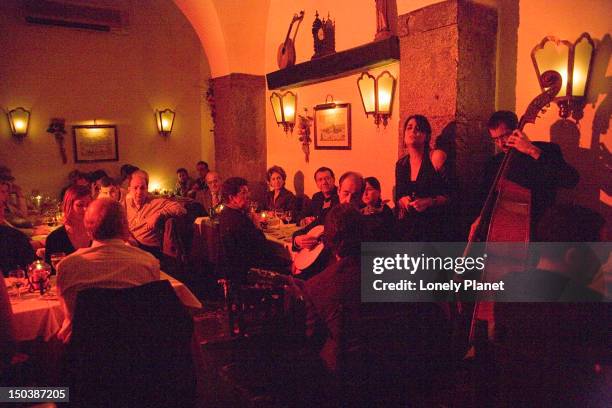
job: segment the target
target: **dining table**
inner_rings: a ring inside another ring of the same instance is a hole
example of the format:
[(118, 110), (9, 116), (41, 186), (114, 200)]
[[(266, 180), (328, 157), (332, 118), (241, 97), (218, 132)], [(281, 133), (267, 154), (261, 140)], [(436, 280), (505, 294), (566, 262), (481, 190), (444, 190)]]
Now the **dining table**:
[[(45, 342), (53, 339), (61, 327), (64, 319), (64, 312), (59, 299), (55, 293), (55, 276), (51, 276), (51, 289), (46, 294), (41, 295), (37, 292), (32, 292), (22, 293), (20, 297), (13, 293), (10, 299), (13, 316), (13, 324), (15, 340), (20, 342), (31, 341), (41, 337)], [(178, 297), (185, 306), (192, 309), (202, 309), (202, 304), (189, 289), (182, 282), (160, 271), (160, 279), (164, 279), (169, 281)]]
[[(219, 260), (220, 246), (220, 234), (218, 218), (204, 217), (195, 218), (194, 225), (194, 234), (192, 242), (191, 256), (194, 261), (199, 262), (205, 262), (213, 264), (217, 264)], [(280, 222), (273, 223), (262, 229), (262, 230), (274, 254), (282, 258), (292, 261), (295, 255), (292, 250), (292, 234), (300, 228), (294, 224), (284, 224)]]

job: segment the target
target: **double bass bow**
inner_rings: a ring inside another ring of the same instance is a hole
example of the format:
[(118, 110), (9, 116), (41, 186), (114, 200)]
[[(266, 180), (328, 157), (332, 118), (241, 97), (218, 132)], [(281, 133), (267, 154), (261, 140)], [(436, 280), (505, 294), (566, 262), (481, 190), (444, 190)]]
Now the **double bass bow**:
[[(480, 276), (480, 282), (486, 282), (493, 273), (497, 278), (509, 271), (508, 264), (509, 260), (514, 261), (511, 267), (524, 266), (528, 256), (527, 248), (530, 237), (531, 209), (531, 191), (524, 187), (508, 179), (510, 165), (517, 153), (515, 148), (511, 148), (505, 155), (488, 194), (484, 205), (480, 213), (479, 221), (464, 251), (463, 256), (469, 256), (472, 251), (475, 242), (485, 242), (485, 252), (488, 256), (487, 263)], [(542, 74), (541, 82), (545, 90), (530, 102), (525, 112), (521, 118), (517, 129), (521, 131), (527, 123), (535, 123), (539, 113), (544, 111), (560, 90), (562, 83), (561, 75), (555, 71), (547, 71)], [(479, 320), (492, 321), (492, 302), (477, 301), (474, 307), (470, 326), (469, 339), (470, 344), (474, 344), (476, 333), (476, 327)], [(494, 242), (517, 242), (525, 244), (520, 251), (513, 250), (509, 251), (498, 248), (494, 248), (488, 244)], [(496, 257), (504, 260), (496, 262)]]

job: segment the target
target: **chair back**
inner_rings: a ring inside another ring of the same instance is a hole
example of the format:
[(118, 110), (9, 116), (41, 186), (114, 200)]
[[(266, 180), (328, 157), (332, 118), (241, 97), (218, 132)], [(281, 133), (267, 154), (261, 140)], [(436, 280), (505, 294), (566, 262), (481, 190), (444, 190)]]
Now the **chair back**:
[(121, 289), (92, 288), (78, 293), (76, 304), (72, 336), (66, 352), (66, 372), (70, 388), (70, 399), (73, 406), (143, 406), (152, 407), (163, 406), (184, 407), (193, 406), (195, 399), (195, 374), (193, 360), (190, 349), (193, 331), (193, 322), (167, 280), (160, 280), (133, 288)]

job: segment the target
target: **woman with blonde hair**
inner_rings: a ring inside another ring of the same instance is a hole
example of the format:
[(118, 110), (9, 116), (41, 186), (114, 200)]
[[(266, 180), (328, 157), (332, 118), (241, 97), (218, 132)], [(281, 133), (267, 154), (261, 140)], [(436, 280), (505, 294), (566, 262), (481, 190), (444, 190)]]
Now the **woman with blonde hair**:
[(85, 212), (88, 206), (92, 200), (91, 195), (91, 190), (86, 186), (75, 185), (67, 189), (63, 200), (62, 207), (64, 215), (63, 220), (63, 226), (56, 229), (46, 238), (45, 253), (45, 258), (47, 263), (51, 264), (51, 255), (61, 253), (68, 255), (74, 252), (78, 249), (90, 246), (91, 239), (87, 232), (83, 221)]

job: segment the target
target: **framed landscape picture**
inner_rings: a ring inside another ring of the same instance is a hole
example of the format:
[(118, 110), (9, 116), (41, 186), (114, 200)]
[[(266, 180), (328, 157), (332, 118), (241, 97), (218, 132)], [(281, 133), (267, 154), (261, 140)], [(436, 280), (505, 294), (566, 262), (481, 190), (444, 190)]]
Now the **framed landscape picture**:
[(314, 122), (314, 136), (315, 149), (326, 149), (351, 150), (351, 112), (350, 103), (330, 103), (332, 104), (317, 105), (314, 109), (315, 113)]
[(81, 126), (72, 126), (73, 134), (74, 157), (76, 163), (98, 162), (105, 161), (118, 161), (118, 139), (116, 125), (83, 125)]

